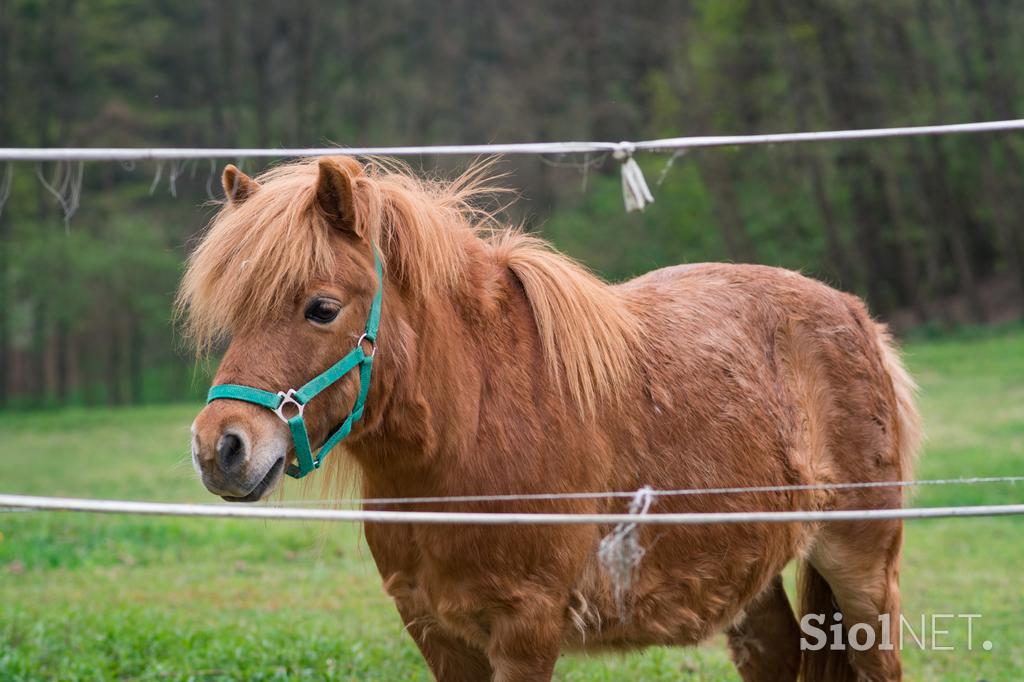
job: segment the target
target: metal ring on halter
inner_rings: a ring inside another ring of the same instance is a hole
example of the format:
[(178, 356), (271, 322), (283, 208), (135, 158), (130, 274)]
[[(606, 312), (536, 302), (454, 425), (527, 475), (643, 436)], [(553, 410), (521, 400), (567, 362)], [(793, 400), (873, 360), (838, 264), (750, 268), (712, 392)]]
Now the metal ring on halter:
[[(274, 411), (281, 420), (287, 423), (296, 416), (303, 417), (304, 404), (295, 399), (296, 389), (289, 389), (287, 392), (281, 391), (276, 394), (281, 397), (282, 401)], [(298, 412), (290, 418), (285, 416), (284, 409), (286, 405), (293, 405)]]
[[(371, 352), (368, 357), (372, 358), (375, 356), (377, 349), (377, 345), (374, 339), (368, 337), (368, 336), (365, 332), (358, 338), (356, 346), (362, 348), (363, 341), (371, 343)], [(364, 356), (366, 355), (364, 350)]]

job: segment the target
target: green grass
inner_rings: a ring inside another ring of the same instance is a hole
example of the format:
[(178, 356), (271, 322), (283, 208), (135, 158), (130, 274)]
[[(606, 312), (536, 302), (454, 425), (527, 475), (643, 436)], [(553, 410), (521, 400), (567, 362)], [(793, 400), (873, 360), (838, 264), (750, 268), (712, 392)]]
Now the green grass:
[[(166, 519), (46, 513), (0, 513), (0, 680), (227, 680), (384, 680), (429, 679), (425, 668), (380, 584), (356, 526), (193, 519)], [(187, 461), (187, 430), (196, 408), (195, 404), (124, 409), (17, 412), (0, 415), (0, 490), (5, 492), (180, 501), (210, 501)], [(956, 651), (905, 651), (909, 680), (1024, 680), (1024, 598), (1019, 575), (1024, 561), (1023, 522), (1017, 518), (910, 522), (902, 578), (906, 614), (976, 613), (973, 651), (966, 651), (963, 622), (949, 625)], [(907, 348), (907, 360), (920, 383), (929, 439), (918, 473), (924, 478), (1024, 473), (1024, 329), (1019, 328), (914, 344)], [(720, 638), (694, 649), (655, 649), (627, 655), (563, 657), (556, 670), (558, 680), (737, 680)], [(1024, 501), (1024, 486), (925, 487), (916, 494), (917, 505), (1003, 503)], [(979, 648), (984, 639), (994, 642), (991, 652)]]

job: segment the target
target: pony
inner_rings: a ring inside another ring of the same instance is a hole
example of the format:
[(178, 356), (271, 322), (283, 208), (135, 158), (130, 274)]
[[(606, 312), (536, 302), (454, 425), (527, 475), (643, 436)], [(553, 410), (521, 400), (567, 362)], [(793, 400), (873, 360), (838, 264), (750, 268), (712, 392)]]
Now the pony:
[[(351, 465), (366, 499), (756, 486), (806, 486), (794, 490), (656, 497), (652, 512), (869, 509), (901, 507), (900, 487), (822, 488), (816, 484), (909, 480), (921, 436), (913, 383), (886, 328), (872, 320), (861, 300), (792, 271), (758, 265), (706, 263), (669, 267), (610, 285), (536, 236), (508, 227), (478, 205), (487, 188), (483, 171), (470, 171), (454, 181), (418, 178), (402, 165), (337, 156), (287, 163), (252, 179), (229, 164), (222, 179), (228, 198), (190, 256), (177, 299), (185, 331), (202, 352), (229, 340), (214, 381), (273, 391), (304, 385), (354, 347), (375, 358), (359, 420), (323, 469), (336, 475)], [(364, 524), (365, 538), (384, 585), (437, 680), (547, 681), (562, 650), (620, 650), (659, 645), (694, 645), (722, 631), (743, 680), (898, 680), (902, 676), (899, 650), (879, 645), (882, 615), (898, 621), (901, 521), (640, 527), (634, 532), (646, 553), (618, 604), (616, 586), (595, 555), (607, 528), (598, 525), (498, 527)], [(209, 491), (229, 501), (257, 501), (275, 491), (296, 454), (286, 418), (246, 400), (210, 401), (191, 426), (193, 463)], [(792, 560), (799, 562), (799, 614), (821, 614), (822, 629), (863, 623), (875, 633), (874, 646), (802, 651), (799, 624), (779, 574)], [(624, 513), (628, 498), (587, 498), (433, 502), (417, 509), (489, 512)], [(357, 401), (365, 375), (350, 371), (308, 403), (303, 417), (313, 444), (323, 442)], [(382, 290), (379, 333), (367, 346), (365, 330), (378, 288)], [(397, 501), (372, 508), (407, 509)]]

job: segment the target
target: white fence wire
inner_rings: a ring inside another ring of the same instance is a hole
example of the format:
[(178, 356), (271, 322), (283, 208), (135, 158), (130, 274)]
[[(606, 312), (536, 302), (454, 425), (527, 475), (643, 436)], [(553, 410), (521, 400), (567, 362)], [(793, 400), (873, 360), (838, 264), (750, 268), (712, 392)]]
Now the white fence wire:
[(698, 148), (874, 139), (897, 137), (927, 136), (1024, 130), (1024, 119), (953, 124), (809, 132), (743, 135), (674, 137), (632, 142), (570, 141), (491, 144), (349, 147), (336, 146), (316, 148), (0, 148), (0, 161), (125, 161), (309, 157), (333, 155), (374, 156), (554, 154), (617, 153), (628, 155), (638, 152), (664, 152)]
[(319, 509), (253, 506), (188, 504), (10, 495), (0, 495), (0, 507), (15, 510), (57, 511), (187, 517), (242, 518), (273, 520), (464, 525), (608, 525), (626, 523), (668, 525), (866, 521), (1008, 516), (1024, 514), (1024, 504), (818, 511), (810, 510), (777, 511), (628, 514), (522, 513), (511, 513)]
[[(999, 132), (1024, 130), (1024, 118), (995, 121), (954, 124), (771, 134), (677, 137), (638, 141), (605, 142), (601, 141), (538, 142), (491, 144), (349, 147), (335, 146), (312, 148), (0, 148), (0, 161), (60, 162), (113, 161), (128, 163), (143, 161), (164, 161), (176, 163), (200, 159), (292, 158), (337, 155), (361, 156), (498, 155), (552, 155), (610, 153), (621, 162), (623, 197), (627, 211), (641, 210), (654, 200), (643, 174), (633, 157), (636, 152), (682, 152), (700, 148), (800, 143)], [(65, 210), (67, 218), (74, 212)]]

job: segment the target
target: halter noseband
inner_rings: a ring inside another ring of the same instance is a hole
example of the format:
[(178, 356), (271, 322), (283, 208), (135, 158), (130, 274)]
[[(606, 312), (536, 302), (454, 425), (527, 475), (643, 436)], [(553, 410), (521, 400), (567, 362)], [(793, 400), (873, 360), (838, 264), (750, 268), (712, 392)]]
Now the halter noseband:
[[(253, 403), (271, 410), (288, 425), (295, 448), (297, 464), (288, 466), (286, 473), (294, 478), (301, 478), (318, 468), (329, 451), (349, 434), (354, 423), (361, 418), (369, 387), (379, 324), (383, 285), (383, 276), (380, 258), (375, 247), (373, 251), (378, 282), (364, 331), (353, 349), (328, 369), (299, 388), (275, 393), (244, 385), (226, 384), (212, 386), (207, 397), (207, 404), (218, 399), (230, 399)], [(357, 367), (359, 368), (359, 392), (352, 409), (343, 422), (323, 444), (314, 459), (303, 414), (305, 406), (313, 398)], [(372, 348), (368, 353), (364, 350), (363, 343), (368, 342)], [(295, 411), (290, 418), (285, 410)]]

